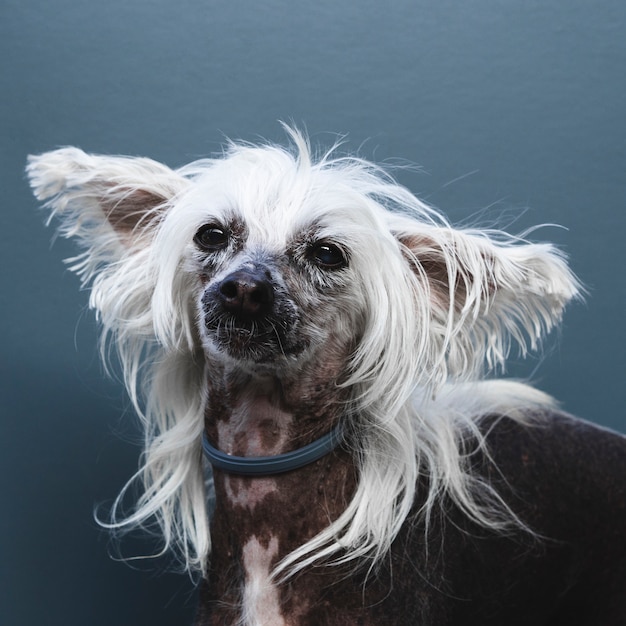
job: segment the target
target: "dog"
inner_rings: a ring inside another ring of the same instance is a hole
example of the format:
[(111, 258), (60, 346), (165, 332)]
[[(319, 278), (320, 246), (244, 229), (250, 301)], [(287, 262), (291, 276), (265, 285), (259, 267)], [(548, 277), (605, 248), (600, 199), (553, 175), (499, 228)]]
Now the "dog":
[[(164, 545), (201, 581), (195, 625), (295, 626), (609, 625), (626, 624), (626, 440), (622, 436), (560, 412), (552, 398), (524, 383), (495, 378), (513, 347), (524, 353), (540, 348), (542, 339), (560, 322), (564, 307), (584, 291), (556, 247), (491, 230), (453, 228), (445, 217), (398, 184), (387, 170), (355, 156), (312, 149), (307, 135), (288, 127), (289, 145), (230, 143), (221, 155), (174, 170), (147, 158), (90, 155), (72, 147), (30, 157), (27, 172), (36, 197), (59, 219), (61, 235), (77, 239), (82, 251), (69, 264), (90, 289), (90, 303), (102, 325), (102, 352), (116, 348), (128, 393), (145, 430), (143, 465), (120, 494), (105, 525), (115, 531), (157, 522)], [(132, 512), (123, 517), (120, 500), (138, 480), (144, 488)]]

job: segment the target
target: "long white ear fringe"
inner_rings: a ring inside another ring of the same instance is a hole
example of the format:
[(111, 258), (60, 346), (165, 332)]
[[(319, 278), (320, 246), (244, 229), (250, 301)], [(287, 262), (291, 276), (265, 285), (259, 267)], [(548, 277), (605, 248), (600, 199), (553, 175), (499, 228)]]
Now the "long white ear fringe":
[(102, 263), (114, 262), (124, 255), (132, 240), (140, 238), (161, 206), (170, 202), (190, 184), (183, 176), (161, 164), (146, 158), (89, 155), (76, 148), (62, 148), (42, 155), (29, 157), (26, 171), (35, 195), (50, 211), (49, 222), (55, 217), (59, 218), (61, 236), (77, 238), (85, 253), (80, 257), (81, 264), (73, 268), (85, 282), (90, 280)]
[[(156, 339), (153, 296), (159, 273), (159, 261), (151, 247), (163, 214), (190, 185), (187, 177), (149, 159), (89, 155), (75, 148), (65, 148), (29, 158), (27, 172), (36, 197), (50, 210), (49, 221), (58, 217), (60, 235), (77, 239), (83, 253), (67, 261), (84, 283), (91, 285), (90, 306), (95, 309), (102, 326), (102, 356), (106, 363), (109, 343), (116, 347), (127, 390), (144, 428), (143, 466), (128, 482), (115, 501), (110, 514), (110, 522), (99, 522), (116, 533), (151, 523), (158, 525), (163, 541), (163, 552), (172, 551), (189, 571), (205, 571), (210, 545), (201, 446), (204, 404), (204, 376), (202, 363), (187, 349), (165, 350)], [(136, 483), (142, 483), (143, 493), (129, 514), (124, 511), (124, 497), (133, 491)], [(170, 316), (170, 324), (179, 326), (178, 334), (187, 337), (194, 318), (183, 319), (179, 312)]]
[(564, 255), (552, 245), (528, 243), (499, 231), (456, 230), (451, 228), (419, 224), (405, 218), (393, 216), (390, 221), (421, 284), (425, 288), (424, 299), (430, 319), (428, 332), (438, 358), (436, 366), (441, 370), (437, 378), (442, 384), (451, 379), (475, 379), (494, 369), (503, 368), (513, 342), (517, 344), (522, 356), (539, 348), (541, 340), (560, 322), (566, 304), (573, 299), (581, 297), (582, 287), (567, 265)]
[[(60, 222), (59, 231), (62, 236), (76, 238), (82, 250), (82, 254), (67, 260), (71, 269), (78, 274), (84, 284), (92, 283), (90, 305), (96, 310), (106, 332), (120, 332), (133, 344), (140, 336), (144, 342), (155, 338), (153, 295), (161, 264), (154, 251), (152, 244), (163, 217), (179, 197), (189, 188), (190, 182), (184, 175), (150, 159), (116, 156), (89, 155), (75, 148), (63, 148), (42, 155), (29, 157), (27, 172), (36, 195), (50, 211), (50, 220), (56, 216)], [(178, 328), (183, 322), (170, 311), (167, 316), (168, 321), (176, 320), (178, 334), (188, 338), (189, 332)]]

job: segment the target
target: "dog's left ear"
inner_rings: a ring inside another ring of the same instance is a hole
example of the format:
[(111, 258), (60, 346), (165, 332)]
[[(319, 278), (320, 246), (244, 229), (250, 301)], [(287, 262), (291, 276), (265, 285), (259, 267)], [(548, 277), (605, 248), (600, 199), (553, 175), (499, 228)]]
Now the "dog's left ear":
[(406, 259), (428, 299), (432, 325), (437, 328), (441, 341), (441, 350), (445, 352), (448, 374), (461, 375), (471, 374), (486, 363), (489, 368), (504, 363), (512, 340), (517, 341), (524, 355), (528, 348), (536, 349), (542, 337), (560, 321), (565, 305), (581, 293), (581, 285), (568, 267), (563, 254), (550, 244), (528, 243), (497, 231), (457, 230), (450, 227), (419, 224), (404, 218), (392, 219), (392, 229)]
[(91, 155), (75, 148), (64, 148), (36, 156), (29, 156), (27, 174), (36, 197), (61, 218), (61, 233), (68, 237), (77, 237), (86, 248), (108, 245), (108, 254), (114, 256), (117, 248), (118, 253), (140, 242), (147, 231), (158, 222), (161, 208), (188, 184), (185, 178), (169, 168), (150, 159), (141, 158)]

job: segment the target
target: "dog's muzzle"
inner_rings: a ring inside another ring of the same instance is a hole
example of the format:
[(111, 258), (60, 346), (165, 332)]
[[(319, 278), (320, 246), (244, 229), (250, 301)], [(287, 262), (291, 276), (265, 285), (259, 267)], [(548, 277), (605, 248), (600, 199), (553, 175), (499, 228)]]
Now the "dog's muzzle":
[(205, 330), (219, 348), (237, 359), (262, 363), (274, 362), (277, 358), (300, 353), (307, 343), (297, 333), (298, 323), (295, 305), (283, 289), (278, 288), (273, 281), (270, 271), (263, 264), (241, 268), (232, 272), (208, 288), (202, 298)]

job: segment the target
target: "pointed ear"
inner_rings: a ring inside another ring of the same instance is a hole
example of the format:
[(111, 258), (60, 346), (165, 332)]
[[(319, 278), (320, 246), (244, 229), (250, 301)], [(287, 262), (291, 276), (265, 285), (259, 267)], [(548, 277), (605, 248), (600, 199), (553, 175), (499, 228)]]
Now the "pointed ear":
[(27, 174), (36, 197), (62, 219), (61, 233), (68, 237), (77, 236), (88, 247), (93, 246), (96, 238), (108, 238), (112, 249), (117, 235), (117, 243), (126, 246), (133, 246), (144, 233), (157, 223), (162, 208), (188, 185), (186, 179), (167, 167), (149, 159), (126, 157), (89, 155), (76, 148), (65, 148), (28, 158)]
[(450, 227), (419, 224), (401, 218), (394, 226), (395, 235), (410, 266), (428, 298), (433, 325), (440, 330), (442, 349), (446, 354), (448, 373), (454, 375), (472, 375), (486, 364), (488, 368), (504, 364), (512, 340), (519, 344), (523, 356), (530, 349), (536, 349), (544, 335), (560, 321), (565, 305), (581, 294), (581, 285), (568, 267), (563, 254), (551, 245), (526, 243), (500, 231), (456, 230)]

